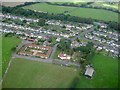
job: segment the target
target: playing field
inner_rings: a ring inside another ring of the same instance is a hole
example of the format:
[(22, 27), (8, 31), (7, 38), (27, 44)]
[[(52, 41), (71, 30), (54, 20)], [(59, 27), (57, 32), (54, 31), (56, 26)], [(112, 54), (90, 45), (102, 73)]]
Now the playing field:
[(69, 14), (73, 16), (77, 16), (81, 17), (90, 18), (101, 20), (108, 21), (116, 21), (117, 23), (118, 19), (118, 14), (114, 12), (100, 9), (85, 8), (76, 7), (72, 7), (62, 6), (53, 5), (49, 5), (45, 3), (39, 3), (31, 5), (22, 7), (25, 9), (29, 9), (33, 10), (46, 12), (58, 14), (59, 13), (64, 13), (64, 11), (68, 11), (67, 15), (68, 14)]
[[(50, 88), (59, 88), (70, 87), (73, 82), (74, 78), (75, 79), (77, 75), (78, 77), (78, 72), (73, 70), (73, 68), (64, 67), (51, 64), (44, 63), (33, 61), (19, 59), (15, 59), (14, 61), (13, 59), (11, 66), (5, 79), (3, 83), (3, 87), (8, 87), (6, 88), (13, 87), (17, 87), (28, 88), (26, 87), (34, 88), (32, 87), (41, 88), (45, 88), (43, 87)], [(95, 55), (95, 56), (92, 61), (95, 71), (95, 75), (94, 73), (93, 79), (89, 79), (82, 75), (79, 76), (80, 78), (79, 82), (75, 84), (76, 87), (81, 88), (109, 88), (117, 87), (118, 81), (118, 60), (106, 56), (100, 55)]]
[(10, 88), (12, 87), (17, 88), (15, 87), (20, 88), (20, 87), (25, 88), (56, 88), (54, 87), (62, 88), (69, 87), (72, 82), (76, 76), (77, 75), (73, 68), (69, 68), (56, 65), (51, 64), (43, 63), (36, 61), (23, 60), (19, 59), (14, 59), (12, 63), (9, 71), (3, 83), (3, 87)]
[(3, 37), (2, 40), (2, 69), (3, 75), (8, 65), (9, 61), (11, 58), (12, 50), (10, 50), (21, 42), (21, 40), (15, 37)]

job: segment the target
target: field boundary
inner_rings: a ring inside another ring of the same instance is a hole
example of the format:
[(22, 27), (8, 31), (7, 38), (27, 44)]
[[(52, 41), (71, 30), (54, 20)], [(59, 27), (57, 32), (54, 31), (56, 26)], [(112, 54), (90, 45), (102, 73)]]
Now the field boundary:
[(4, 80), (4, 79), (6, 76), (11, 65), (13, 57), (12, 56), (9, 62), (8, 67), (7, 67), (5, 72), (0, 82), (1, 85), (2, 83)]

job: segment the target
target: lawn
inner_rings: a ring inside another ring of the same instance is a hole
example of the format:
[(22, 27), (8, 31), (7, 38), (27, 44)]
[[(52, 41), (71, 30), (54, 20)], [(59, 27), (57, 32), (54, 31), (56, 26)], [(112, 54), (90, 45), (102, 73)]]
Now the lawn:
[(5, 71), (8, 65), (9, 61), (11, 58), (12, 50), (10, 50), (21, 42), (21, 40), (13, 36), (14, 37), (4, 37), (3, 35), (2, 42), (2, 73), (4, 74)]
[(87, 18), (91, 18), (100, 20), (109, 21), (116, 21), (117, 23), (118, 19), (118, 14), (114, 12), (100, 9), (85, 8), (75, 7), (61, 6), (53, 5), (49, 5), (45, 3), (39, 3), (35, 4), (22, 7), (25, 9), (29, 9), (33, 10), (46, 12), (58, 14), (59, 13), (64, 13), (64, 11), (68, 11), (68, 15), (69, 14), (73, 16), (83, 17)]
[[(62, 66), (58, 66), (53, 64), (43, 63), (35, 61), (31, 61), (19, 59), (14, 59), (12, 62), (11, 66), (5, 79), (3, 83), (3, 87), (6, 88), (21, 88), (19, 87), (25, 88), (29, 87), (30, 88), (63, 88), (68, 87), (68, 88), (73, 84), (74, 80), (78, 75), (78, 72), (76, 71), (72, 68)], [(118, 81), (118, 60), (112, 58), (107, 56), (104, 56), (100, 54), (96, 54), (92, 60), (95, 71), (95, 72), (92, 79), (84, 78), (86, 77), (81, 74), (79, 77), (80, 78), (78, 82), (73, 86), (76, 86), (78, 88), (112, 88), (117, 87)]]
[(14, 59), (11, 64), (11, 66), (5, 79), (3, 83), (3, 88), (22, 88), (20, 87), (25, 88), (56, 88), (54, 87), (62, 88), (69, 87), (73, 81), (76, 76), (77, 76), (77, 72), (76, 71), (75, 72), (73, 68), (63, 67), (56, 65), (45, 63), (40, 62), (36, 61), (32, 61), (19, 59)]
[(77, 86), (77, 87), (84, 88), (84, 87), (89, 88), (101, 88), (99, 87), (106, 88), (114, 88), (119, 86), (117, 86), (118, 84), (118, 60), (116, 59), (111, 58), (111, 57), (100, 55), (95, 55), (93, 59), (92, 58), (93, 65), (95, 69), (95, 73), (92, 80), (86, 78), (85, 79), (82, 75), (78, 85)]

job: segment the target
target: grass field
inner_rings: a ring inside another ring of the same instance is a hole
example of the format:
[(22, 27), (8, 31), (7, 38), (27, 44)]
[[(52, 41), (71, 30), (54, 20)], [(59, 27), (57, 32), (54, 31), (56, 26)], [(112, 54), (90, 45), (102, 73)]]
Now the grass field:
[(77, 75), (75, 71), (71, 68), (63, 67), (51, 64), (44, 63), (33, 61), (24, 60), (18, 59), (14, 59), (12, 63), (9, 71), (6, 77), (4, 82), (3, 83), (3, 87), (11, 88), (12, 87), (17, 88), (15, 87), (20, 88), (20, 87), (29, 88), (51, 88), (49, 87), (53, 88), (58, 87), (58, 88), (62, 88), (69, 87), (69, 86), (73, 80), (76, 76)]
[(83, 17), (87, 18), (91, 18), (100, 20), (109, 21), (116, 21), (117, 23), (118, 19), (118, 14), (117, 13), (105, 10), (99, 9), (84, 8), (74, 7), (61, 6), (53, 5), (49, 5), (45, 3), (39, 3), (31, 5), (22, 7), (25, 9), (29, 9), (33, 10), (46, 12), (58, 14), (59, 13), (64, 13), (64, 11), (68, 11), (68, 15), (69, 14), (73, 16)]
[(92, 61), (93, 63), (93, 65), (95, 69), (95, 73), (92, 80), (87, 79), (82, 76), (81, 75), (81, 79), (78, 85), (76, 86), (78, 87), (85, 88), (83, 87), (90, 88), (97, 88), (95, 87), (100, 88), (100, 87), (104, 88), (108, 88), (119, 87), (117, 86), (118, 84), (118, 60), (116, 59), (111, 58), (111, 57), (100, 55), (95, 55), (95, 56)]
[(2, 42), (2, 73), (4, 73), (8, 65), (9, 61), (11, 58), (12, 50), (10, 50), (21, 42), (21, 40), (15, 37), (4, 37), (3, 35)]
[(2, 78), (2, 35), (0, 35), (0, 81)]
[[(73, 69), (74, 68), (63, 67), (55, 65), (44, 63), (32, 61), (25, 60), (19, 59), (14, 59), (12, 63), (7, 75), (3, 83), (3, 87), (6, 88), (15, 87), (19, 88), (18, 87), (26, 88), (28, 87), (32, 88), (34, 87), (38, 88), (38, 87), (42, 88), (46, 87), (47, 88), (59, 88), (70, 87), (71, 83), (73, 83), (73, 80), (78, 76), (78, 72)], [(93, 77), (93, 79), (90, 79), (86, 78), (82, 75), (79, 76), (80, 78), (79, 82), (75, 85), (78, 88), (109, 88), (117, 87), (118, 79), (118, 60), (114, 59), (113, 58), (101, 55), (95, 55), (95, 56), (92, 61), (95, 69), (95, 73)]]

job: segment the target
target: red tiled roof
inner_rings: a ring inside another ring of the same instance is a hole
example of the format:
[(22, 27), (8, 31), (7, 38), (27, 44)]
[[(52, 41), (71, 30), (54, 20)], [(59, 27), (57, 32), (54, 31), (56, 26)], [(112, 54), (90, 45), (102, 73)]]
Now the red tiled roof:
[(42, 50), (47, 50), (47, 53), (45, 54), (41, 53), (37, 53), (35, 56), (41, 56), (39, 57), (49, 58), (50, 55), (52, 51), (52, 47), (48, 46), (42, 46), (34, 44), (28, 44), (24, 45), (24, 49), (23, 47), (20, 52), (17, 54), (24, 54), (22, 53), (26, 54), (30, 54), (34, 56), (33, 54), (33, 53), (25, 51), (25, 48), (31, 46), (29, 47), (36, 48), (36, 47)]

